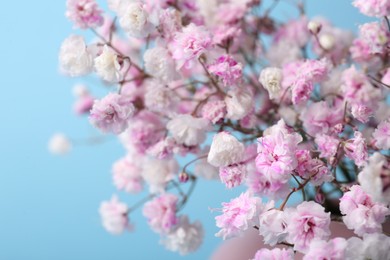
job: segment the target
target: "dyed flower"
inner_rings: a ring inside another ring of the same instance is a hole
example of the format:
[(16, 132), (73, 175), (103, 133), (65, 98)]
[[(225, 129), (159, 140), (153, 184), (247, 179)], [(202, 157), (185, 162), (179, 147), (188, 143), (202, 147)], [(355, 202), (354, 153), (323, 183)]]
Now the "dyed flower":
[(314, 186), (318, 186), (326, 182), (331, 182), (334, 178), (333, 176), (325, 164), (321, 160), (311, 157), (310, 151), (306, 150), (298, 150), (296, 154), (298, 162), (298, 166), (296, 167), (295, 172), (301, 177), (305, 179), (311, 178), (311, 182)]
[(123, 132), (128, 126), (128, 121), (130, 117), (134, 114), (135, 109), (132, 103), (128, 101), (125, 97), (115, 93), (111, 93), (107, 95), (107, 96), (100, 100), (96, 100), (91, 111), (90, 116), (90, 122), (104, 133), (111, 132), (115, 134), (119, 134)]
[(181, 216), (175, 228), (168, 233), (161, 241), (161, 242), (167, 249), (175, 252), (179, 252), (182, 255), (186, 255), (190, 253), (194, 252), (199, 248), (202, 243), (204, 235), (204, 231), (202, 226), (200, 222), (189, 223), (188, 216)]
[(253, 260), (294, 260), (294, 251), (291, 249), (287, 249), (283, 248), (283, 249), (278, 248), (270, 249), (263, 248), (256, 252), (255, 257), (254, 256)]
[(251, 92), (247, 90), (240, 89), (236, 90), (228, 91), (227, 95), (224, 100), (226, 105), (227, 113), (226, 117), (233, 120), (239, 120), (246, 116), (249, 112), (250, 113), (253, 108), (253, 102), (254, 102), (252, 93)]
[(160, 47), (155, 47), (145, 51), (143, 59), (144, 59), (144, 64), (146, 72), (153, 76), (153, 77), (157, 78), (166, 83), (168, 83), (178, 78), (177, 73), (175, 69), (175, 64), (171, 56), (166, 48)]
[(69, 153), (72, 147), (72, 145), (68, 137), (61, 133), (55, 133), (50, 139), (48, 145), (48, 149), (51, 153), (59, 155), (63, 155)]
[(390, 15), (390, 3), (386, 0), (353, 0), (353, 5), (359, 9), (361, 13), (368, 16), (379, 17), (377, 18)]
[(373, 135), (373, 137), (375, 141), (375, 145), (379, 148), (384, 150), (389, 149), (390, 149), (390, 122), (388, 121), (382, 121), (378, 126), (374, 132)]
[(325, 259), (334, 260), (342, 260), (347, 259), (345, 255), (345, 251), (347, 246), (347, 241), (343, 238), (335, 238), (333, 239), (328, 241), (328, 242), (321, 240), (314, 241), (311, 243), (308, 251), (304, 257), (303, 260), (321, 260)]
[(269, 245), (274, 246), (279, 243), (285, 241), (287, 234), (287, 229), (286, 216), (284, 216), (284, 212), (277, 209), (272, 209), (264, 211), (260, 216), (259, 219), (259, 234), (263, 237), (264, 243)]
[(317, 134), (315, 138), (315, 142), (317, 145), (320, 152), (320, 157), (325, 158), (331, 158), (335, 156), (340, 142), (337, 138), (329, 135), (323, 134)]
[(216, 60), (214, 64), (208, 66), (208, 70), (210, 73), (215, 75), (219, 77), (224, 85), (224, 86), (229, 87), (231, 87), (239, 83), (242, 78), (242, 64), (235, 61), (232, 57), (227, 55), (223, 55)]
[(122, 79), (121, 68), (116, 52), (106, 45), (105, 45), (103, 49), (103, 51), (99, 56), (95, 58), (94, 62), (96, 71), (99, 76), (104, 80), (108, 82), (118, 82)]
[(174, 194), (165, 193), (154, 199), (146, 203), (143, 208), (143, 214), (148, 220), (150, 226), (151, 226), (152, 230), (158, 233), (167, 233), (178, 223), (178, 219), (176, 215), (176, 208), (178, 200), (177, 196), (173, 195)]
[(216, 167), (223, 167), (231, 165), (239, 162), (243, 159), (244, 153), (245, 148), (243, 144), (238, 141), (234, 136), (227, 132), (220, 132), (214, 136), (210, 149), (207, 160), (210, 164)]
[(143, 187), (143, 179), (141, 175), (142, 171), (135, 163), (132, 163), (130, 157), (124, 157), (113, 164), (112, 172), (113, 174), (113, 181), (118, 190), (123, 190), (130, 193), (136, 193), (141, 191)]
[(369, 159), (368, 163), (358, 175), (358, 179), (361, 186), (364, 191), (372, 197), (374, 201), (382, 203), (386, 205), (390, 205), (390, 173), (389, 164), (387, 158), (378, 152), (375, 152)]
[(207, 119), (209, 120), (214, 124), (215, 124), (225, 117), (227, 112), (226, 107), (226, 105), (224, 101), (216, 100), (214, 101), (210, 101), (205, 104), (202, 109), (202, 117)]
[(271, 178), (282, 180), (286, 182), (290, 177), (290, 173), (297, 167), (298, 163), (296, 156), (296, 151), (298, 147), (298, 143), (302, 142), (302, 137), (297, 133), (289, 133), (283, 120), (279, 120), (277, 127), (272, 127), (270, 132), (258, 139), (258, 154), (256, 158), (256, 167), (258, 170)]
[(138, 38), (145, 37), (152, 31), (153, 27), (150, 21), (149, 15), (146, 11), (143, 4), (140, 2), (123, 1), (127, 4), (126, 5), (122, 5), (118, 12), (119, 18), (119, 23), (122, 28), (132, 37), (136, 37)]
[(354, 136), (355, 137), (351, 139), (346, 141), (346, 143), (344, 147), (344, 151), (346, 152), (347, 157), (353, 160), (357, 166), (361, 167), (365, 165), (367, 160), (368, 160), (368, 156), (367, 147), (365, 139), (361, 133), (357, 131), (355, 131)]
[[(366, 23), (360, 26), (359, 29), (360, 36), (359, 38), (363, 40), (367, 45), (369, 48), (369, 52), (372, 54), (383, 53), (387, 51), (387, 46), (389, 42), (390, 38), (390, 34), (384, 24), (377, 22), (372, 22), (370, 23)], [(390, 4), (389, 7), (390, 9)]]
[(72, 21), (76, 27), (82, 28), (80, 29), (94, 28), (102, 25), (104, 20), (102, 15), (102, 11), (99, 9), (98, 5), (95, 0), (67, 0), (67, 6), (66, 17)]
[(204, 27), (196, 25), (191, 23), (182, 29), (182, 32), (177, 32), (172, 47), (173, 58), (177, 61), (177, 69), (181, 69), (184, 65), (190, 68), (192, 60), (198, 58), (209, 49), (211, 48), (211, 37)]
[(233, 199), (228, 203), (222, 203), (222, 215), (215, 217), (217, 227), (222, 229), (215, 235), (218, 237), (222, 237), (225, 241), (225, 239), (237, 236), (250, 227), (254, 222), (257, 215), (259, 211), (261, 205), (261, 201), (258, 197), (253, 197), (247, 192), (241, 194), (238, 198)]
[(390, 210), (382, 204), (372, 202), (372, 197), (365, 193), (360, 185), (355, 185), (350, 188), (350, 191), (346, 192), (340, 200), (340, 212), (344, 215), (343, 220), (346, 225), (349, 229), (353, 229), (357, 235), (361, 236), (365, 234), (370, 234), (382, 231), (382, 223), (384, 222), (387, 215), (390, 215)]
[(322, 206), (312, 201), (308, 202), (305, 201), (300, 204), (294, 209), (289, 209), (286, 213), (289, 217), (287, 221), (287, 226), (288, 234), (287, 241), (294, 244), (294, 250), (305, 253), (309, 250), (310, 243), (313, 241), (326, 239), (329, 237), (330, 233), (329, 227), (330, 223), (330, 213), (326, 213)]
[(92, 56), (89, 51), (82, 36), (75, 35), (71, 35), (71, 36), (64, 40), (61, 46), (59, 55), (59, 59), (61, 70), (68, 75), (72, 77), (82, 76), (87, 74), (91, 72), (93, 68), (93, 60)]
[(282, 75), (282, 69), (271, 67), (262, 70), (260, 76), (259, 81), (268, 92), (270, 100), (271, 99), (276, 99), (280, 97), (281, 93), (281, 86), (283, 73)]
[(149, 185), (151, 193), (161, 193), (165, 191), (165, 188), (168, 182), (171, 181), (178, 172), (178, 166), (177, 162), (173, 159), (168, 159), (160, 160), (152, 158), (148, 158), (144, 160), (143, 167), (142, 176), (147, 184)]
[(242, 183), (246, 176), (246, 166), (243, 164), (235, 164), (228, 166), (224, 167), (220, 167), (219, 171), (219, 175), (221, 180), (226, 186), (229, 189), (240, 185)]
[(127, 205), (123, 203), (118, 200), (117, 196), (113, 195), (110, 201), (104, 201), (102, 202), (99, 210), (102, 221), (103, 227), (109, 232), (113, 234), (119, 234), (123, 233), (127, 229), (129, 229), (128, 217), (127, 215), (128, 209)]
[(173, 91), (168, 87), (165, 85), (161, 84), (161, 82), (154, 80), (150, 81), (146, 84), (146, 90), (145, 94), (144, 99), (145, 106), (151, 110), (152, 111), (167, 111), (165, 112), (171, 111), (175, 104), (177, 100), (174, 95)]
[(175, 139), (179, 144), (183, 144), (187, 146), (195, 146), (201, 144), (206, 138), (206, 131), (209, 126), (208, 121), (203, 118), (196, 118), (188, 114), (182, 114), (176, 116), (171, 120), (167, 124), (167, 128)]

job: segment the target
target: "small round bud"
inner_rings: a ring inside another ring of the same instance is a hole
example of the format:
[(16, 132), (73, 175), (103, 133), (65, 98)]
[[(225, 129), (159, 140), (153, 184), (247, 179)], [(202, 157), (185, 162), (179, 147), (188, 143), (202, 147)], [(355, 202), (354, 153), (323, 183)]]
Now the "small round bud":
[(317, 34), (321, 31), (322, 25), (318, 22), (314, 21), (310, 21), (307, 26), (308, 30), (313, 34)]
[(186, 183), (189, 179), (189, 175), (187, 173), (183, 172), (182, 171), (179, 175), (179, 181), (182, 183)]
[(330, 50), (334, 47), (335, 43), (335, 39), (332, 35), (326, 34), (320, 35), (319, 42), (322, 48), (326, 50)]
[(324, 203), (325, 199), (325, 198), (324, 194), (320, 193), (317, 193), (315, 196), (315, 201), (320, 204)]

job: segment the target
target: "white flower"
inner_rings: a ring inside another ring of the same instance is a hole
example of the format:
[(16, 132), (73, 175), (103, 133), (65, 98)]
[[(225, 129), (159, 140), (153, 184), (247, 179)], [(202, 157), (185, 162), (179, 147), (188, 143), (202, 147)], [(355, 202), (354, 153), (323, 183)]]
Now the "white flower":
[(224, 167), (236, 163), (240, 162), (243, 158), (245, 149), (244, 145), (237, 140), (234, 136), (227, 132), (220, 132), (214, 136), (210, 149), (207, 160), (210, 164), (216, 167)]
[(71, 35), (71, 36), (64, 40), (61, 46), (59, 56), (60, 67), (62, 71), (72, 77), (81, 76), (85, 75), (91, 72), (93, 68), (93, 60), (92, 56), (89, 52), (84, 40), (82, 36), (75, 35)]
[(186, 255), (187, 254), (195, 251), (199, 248), (203, 241), (204, 231), (202, 226), (200, 222), (194, 222), (193, 224), (189, 223), (188, 216), (181, 216), (177, 227), (161, 240), (161, 243), (169, 250), (173, 251), (178, 252), (182, 255)]
[(297, 44), (289, 42), (290, 41), (281, 41), (279, 42), (271, 45), (266, 55), (269, 60), (271, 66), (281, 67), (282, 66), (288, 63), (302, 58), (302, 53), (301, 48)]
[(104, 201), (102, 202), (99, 210), (102, 220), (103, 227), (109, 232), (113, 234), (121, 234), (129, 227), (128, 222), (127, 213), (128, 209), (127, 205), (123, 203), (118, 200), (117, 196), (113, 195), (110, 201)]
[(262, 235), (264, 239), (264, 243), (273, 246), (277, 245), (276, 244), (285, 240), (287, 236), (287, 232), (286, 227), (287, 225), (285, 219), (284, 212), (276, 209), (273, 209), (266, 211), (261, 214), (259, 220), (260, 225), (259, 226), (259, 231), (260, 235)]
[(334, 36), (330, 34), (322, 34), (319, 38), (319, 42), (322, 48), (324, 48), (326, 50), (330, 50), (335, 46), (336, 42), (336, 40)]
[(227, 113), (226, 117), (233, 120), (237, 120), (241, 119), (247, 115), (251, 110), (253, 107), (253, 96), (249, 91), (241, 90), (232, 90), (234, 91), (229, 91), (227, 96), (224, 98), (226, 105)]
[(119, 63), (117, 54), (110, 48), (106, 45), (105, 45), (103, 49), (103, 51), (99, 56), (95, 58), (95, 68), (98, 75), (104, 80), (110, 82), (117, 82), (121, 80), (122, 79), (122, 75), (120, 71), (121, 67)]
[(364, 168), (358, 175), (358, 180), (363, 190), (370, 195), (371, 195), (374, 201), (383, 203), (387, 205), (390, 204), (390, 187), (384, 190), (386, 178), (390, 178), (390, 170), (384, 170), (383, 167), (387, 162), (386, 157), (378, 152), (376, 152), (369, 158), (369, 162)]
[(282, 119), (290, 126), (294, 126), (296, 123), (299, 115), (298, 115), (297, 111), (292, 108), (288, 106), (281, 106), (278, 111)]
[(387, 236), (381, 233), (377, 233), (375, 234), (371, 234), (364, 236), (363, 241), (364, 254), (365, 258), (363, 259), (369, 259), (386, 260), (390, 259), (389, 255), (390, 243), (390, 237)]
[(57, 133), (52, 136), (49, 142), (48, 147), (49, 151), (54, 154), (63, 155), (67, 153), (71, 150), (72, 146), (71, 142), (69, 140), (65, 135), (61, 133)]
[(269, 94), (270, 99), (275, 99), (279, 97), (280, 96), (281, 88), (282, 74), (282, 70), (278, 68), (274, 67), (270, 67), (262, 70), (260, 76), (259, 80), (260, 82), (268, 92)]
[(193, 146), (201, 144), (206, 138), (206, 134), (205, 130), (209, 127), (209, 121), (203, 118), (196, 118), (188, 114), (182, 114), (178, 115), (167, 123), (167, 128), (175, 139), (177, 143), (183, 144), (187, 146)]
[(151, 110), (156, 111), (163, 111), (171, 108), (174, 103), (175, 99), (175, 95), (173, 94), (171, 89), (165, 85), (163, 85), (159, 82), (155, 80), (151, 81), (150, 80), (146, 86), (146, 92), (144, 97), (145, 101), (144, 99), (145, 106)]
[(141, 2), (133, 2), (126, 5), (121, 5), (120, 8), (125, 8), (123, 12), (119, 11), (119, 22), (121, 26), (130, 36), (139, 38), (147, 36), (151, 31), (153, 27), (149, 20), (149, 16), (143, 6)]
[(316, 21), (310, 21), (307, 26), (308, 30), (312, 33), (314, 34), (318, 34), (321, 29), (321, 23), (320, 23)]
[(176, 79), (177, 79), (177, 73), (175, 69), (175, 64), (171, 56), (168, 52), (168, 50), (162, 47), (155, 47), (147, 50), (144, 54), (144, 64), (146, 72), (154, 77), (159, 79), (166, 83), (168, 83)]
[(172, 159), (168, 160), (160, 160), (152, 158), (146, 158), (143, 164), (143, 168), (142, 175), (145, 181), (150, 187), (150, 192), (155, 193), (159, 193), (163, 192), (166, 185), (169, 181), (173, 179), (174, 175), (178, 173), (178, 165), (176, 161)]

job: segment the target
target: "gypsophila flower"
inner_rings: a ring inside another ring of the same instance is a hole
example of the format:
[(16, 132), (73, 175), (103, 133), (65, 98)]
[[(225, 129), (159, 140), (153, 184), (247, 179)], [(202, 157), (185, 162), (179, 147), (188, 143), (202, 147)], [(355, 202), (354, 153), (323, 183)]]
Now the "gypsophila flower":
[(342, 260), (346, 259), (345, 255), (345, 251), (347, 246), (347, 241), (343, 238), (334, 238), (327, 242), (322, 240), (313, 241), (310, 245), (308, 253), (304, 256), (303, 260), (320, 260), (324, 259), (335, 260)]
[(390, 122), (388, 121), (382, 121), (378, 126), (376, 130), (375, 130), (373, 134), (373, 138), (375, 139), (375, 144), (378, 148), (383, 149), (390, 149)]
[(48, 149), (51, 153), (61, 155), (67, 154), (72, 149), (72, 145), (70, 141), (67, 136), (61, 133), (55, 133), (50, 139), (48, 145)]
[(241, 184), (245, 178), (246, 176), (246, 166), (243, 164), (239, 164), (235, 165), (232, 165), (224, 167), (220, 167), (219, 171), (219, 175), (221, 180), (225, 184), (227, 188), (232, 188), (237, 186)]
[(63, 41), (61, 47), (59, 57), (60, 66), (62, 71), (72, 77), (82, 76), (87, 74), (91, 72), (93, 68), (93, 60), (92, 56), (87, 47), (83, 37), (76, 35), (72, 35)]
[(251, 196), (247, 191), (246, 193), (242, 193), (238, 198), (233, 199), (228, 203), (222, 203), (222, 215), (215, 217), (217, 227), (221, 229), (216, 235), (225, 239), (237, 236), (250, 227), (259, 211), (261, 205), (261, 201), (259, 198)]
[(183, 115), (178, 115), (168, 122), (167, 128), (171, 133), (177, 142), (189, 146), (193, 146), (201, 144), (206, 138), (205, 132), (209, 126), (208, 121), (202, 118), (196, 118), (190, 115), (186, 114), (181, 114)]
[(99, 8), (95, 0), (67, 0), (67, 6), (66, 17), (76, 24), (74, 25), (82, 29), (93, 28), (103, 25), (103, 20), (102, 12)]
[(103, 227), (109, 232), (113, 234), (120, 234), (130, 227), (128, 221), (127, 213), (128, 209), (127, 205), (119, 201), (119, 199), (114, 194), (110, 201), (104, 201), (102, 202), (99, 210), (102, 220)]
[(224, 86), (231, 87), (237, 84), (241, 80), (242, 76), (242, 64), (235, 61), (232, 57), (227, 55), (223, 55), (216, 60), (214, 64), (208, 66), (208, 68), (209, 72), (219, 77), (224, 85)]
[(244, 145), (237, 140), (234, 136), (227, 132), (220, 132), (214, 136), (213, 141), (211, 145), (207, 160), (210, 164), (216, 167), (223, 167), (228, 166), (232, 164), (240, 162), (243, 159)]
[(260, 76), (259, 81), (268, 92), (270, 99), (275, 99), (280, 97), (281, 93), (281, 84), (283, 73), (282, 75), (282, 70), (278, 68), (270, 67), (271, 68), (266, 68), (262, 70)]
[(271, 250), (269, 249), (263, 248), (256, 252), (256, 254), (253, 260), (293, 260), (294, 258), (294, 251), (290, 249), (285, 249), (275, 248)]
[(143, 180), (141, 175), (142, 171), (139, 166), (131, 161), (131, 157), (130, 155), (127, 157), (125, 157), (115, 162), (112, 169), (113, 175), (113, 181), (115, 185), (119, 190), (123, 190), (130, 193), (136, 193), (141, 191), (143, 187)]
[(96, 71), (99, 76), (104, 80), (110, 82), (117, 82), (121, 80), (122, 78), (121, 70), (121, 66), (118, 59), (118, 55), (111, 48), (106, 45), (105, 45), (103, 49), (103, 51), (99, 56), (95, 58), (94, 62)]
[(145, 37), (153, 30), (153, 26), (149, 19), (149, 15), (145, 9), (143, 3), (137, 1), (131, 2), (127, 1), (128, 3), (123, 4), (120, 8), (118, 13), (119, 17), (119, 23), (124, 30), (132, 37)]
[(106, 133), (111, 132), (115, 134), (119, 134), (123, 132), (127, 127), (129, 118), (134, 114), (135, 109), (133, 104), (127, 100), (127, 98), (118, 94), (111, 93), (107, 95), (107, 96), (100, 100), (96, 100), (90, 113), (90, 119), (91, 123), (102, 131)]
[(368, 16), (380, 17), (384, 16), (388, 16), (390, 13), (390, 3), (386, 0), (353, 0), (353, 5), (359, 9), (361, 13), (362, 13)]

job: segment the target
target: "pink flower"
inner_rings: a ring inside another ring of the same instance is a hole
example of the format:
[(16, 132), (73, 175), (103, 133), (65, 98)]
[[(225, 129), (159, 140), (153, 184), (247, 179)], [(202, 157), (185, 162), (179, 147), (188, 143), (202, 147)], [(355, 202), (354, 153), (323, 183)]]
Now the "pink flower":
[(242, 64), (234, 60), (231, 56), (227, 55), (223, 55), (217, 59), (214, 64), (208, 66), (208, 69), (210, 73), (215, 75), (219, 77), (224, 85), (224, 86), (229, 87), (231, 87), (237, 84), (242, 78)]
[(215, 217), (217, 227), (222, 229), (215, 235), (218, 237), (223, 237), (223, 239), (229, 238), (237, 236), (247, 229), (251, 226), (255, 218), (259, 212), (259, 208), (261, 205), (261, 201), (259, 198), (251, 196), (248, 192), (240, 194), (240, 196), (232, 200), (228, 203), (222, 203), (222, 215)]
[(286, 211), (286, 215), (289, 216), (287, 222), (287, 226), (288, 234), (287, 241), (295, 245), (293, 249), (304, 253), (308, 251), (310, 243), (315, 240), (320, 240), (329, 238), (330, 232), (329, 228), (330, 222), (330, 213), (326, 213), (322, 206), (312, 201), (308, 202), (305, 201), (300, 204), (294, 209), (288, 209), (291, 211)]
[[(293, 104), (298, 104), (309, 99), (314, 87), (314, 84), (319, 82), (325, 79), (328, 73), (329, 66), (327, 61), (328, 60), (324, 59), (319, 61), (317, 60), (308, 60), (304, 62), (298, 61), (291, 64), (287, 64), (283, 69), (283, 84), (284, 88), (290, 87), (292, 92), (292, 100)], [(290, 70), (292, 66), (296, 66), (294, 69)]]
[(257, 252), (253, 260), (294, 260), (294, 254), (293, 250), (284, 248), (282, 249), (278, 248), (270, 249), (263, 248), (258, 251)]
[(207, 119), (209, 120), (214, 124), (215, 124), (226, 116), (227, 112), (226, 107), (226, 105), (224, 101), (217, 100), (215, 101), (210, 101), (205, 104), (202, 109), (202, 117)]
[(355, 131), (354, 136), (354, 138), (346, 141), (346, 143), (344, 147), (344, 151), (346, 152), (346, 156), (353, 160), (357, 166), (361, 167), (365, 165), (367, 160), (368, 160), (368, 155), (366, 142), (361, 132), (357, 131)]
[(187, 26), (183, 28), (182, 32), (177, 32), (173, 43), (172, 44), (172, 49), (173, 57), (177, 62), (177, 69), (181, 69), (184, 65), (187, 67), (191, 67), (191, 60), (198, 58), (209, 49), (211, 48), (212, 42), (211, 37), (209, 33), (205, 28), (206, 27), (198, 26), (192, 23)]
[(302, 111), (300, 118), (303, 122), (305, 129), (310, 135), (314, 136), (321, 133), (325, 134), (330, 132), (336, 124), (341, 123), (343, 119), (343, 109), (341, 104), (337, 103), (333, 106), (329, 106), (324, 100), (320, 102), (314, 103)]
[(384, 24), (377, 22), (372, 22), (370, 23), (366, 23), (364, 24), (359, 27), (360, 37), (368, 46), (371, 54), (383, 53), (387, 51), (387, 46), (389, 42), (390, 38), (390, 34)]
[(122, 233), (129, 228), (128, 218), (127, 213), (128, 209), (127, 205), (119, 201), (117, 197), (113, 195), (110, 201), (102, 201), (99, 211), (102, 219), (103, 227), (109, 232), (113, 234), (118, 234)]
[(275, 41), (277, 42), (284, 41), (290, 43), (295, 44), (301, 47), (302, 47), (308, 42), (310, 35), (307, 25), (308, 21), (306, 17), (302, 16), (302, 17), (296, 20), (289, 21), (289, 22), (279, 29), (275, 36)]
[(382, 121), (378, 126), (376, 130), (375, 130), (373, 134), (373, 138), (375, 139), (375, 144), (378, 148), (386, 150), (386, 149), (390, 149), (390, 122), (388, 121)]
[(382, 231), (382, 224), (385, 220), (386, 216), (390, 215), (390, 210), (382, 204), (373, 202), (371, 196), (365, 193), (360, 185), (355, 185), (350, 188), (350, 191), (346, 192), (340, 200), (340, 212), (344, 215), (343, 220), (346, 225), (349, 229), (354, 229), (354, 231), (357, 235), (361, 236), (365, 234), (370, 234)]
[(246, 165), (244, 164), (233, 164), (233, 165), (222, 167), (219, 170), (219, 175), (221, 180), (226, 186), (229, 189), (240, 185), (242, 183), (246, 176)]
[[(261, 172), (273, 178), (287, 181), (290, 177), (290, 173), (296, 168), (297, 164), (296, 152), (298, 144), (302, 141), (302, 137), (297, 133), (288, 133), (286, 128), (277, 128), (268, 135), (266, 135), (258, 139), (258, 154), (256, 158), (256, 168)], [(284, 121), (280, 120), (278, 124), (285, 126)]]
[(92, 108), (94, 103), (94, 98), (89, 94), (85, 94), (87, 95), (80, 96), (76, 101), (74, 104), (73, 108), (76, 114), (81, 115), (89, 112)]
[(102, 11), (99, 8), (95, 0), (67, 0), (67, 6), (66, 17), (72, 21), (76, 27), (83, 29), (94, 28), (102, 25), (104, 20), (102, 15)]
[(353, 60), (357, 62), (368, 62), (373, 57), (371, 52), (369, 44), (365, 41), (361, 39), (358, 38), (353, 41), (353, 44), (350, 49), (351, 55)]
[(306, 179), (311, 177), (311, 182), (314, 186), (318, 186), (326, 182), (331, 182), (334, 178), (329, 170), (326, 166), (321, 160), (317, 159), (311, 157), (310, 151), (306, 150), (298, 150), (296, 154), (298, 161), (298, 165), (295, 171), (299, 176)]
[(322, 134), (316, 135), (315, 142), (317, 144), (318, 148), (320, 151), (320, 157), (325, 158), (331, 158), (335, 156), (337, 152), (337, 149), (339, 145), (340, 141), (335, 137), (328, 135)]
[(148, 220), (150, 226), (151, 226), (152, 230), (158, 233), (167, 233), (178, 223), (178, 219), (176, 215), (176, 208), (178, 199), (174, 194), (165, 193), (154, 199), (146, 203), (145, 204), (143, 210), (143, 214)]
[(123, 132), (128, 126), (128, 121), (130, 117), (134, 114), (135, 109), (133, 104), (126, 98), (118, 94), (114, 93), (110, 93), (101, 100), (95, 100), (94, 104), (90, 113), (90, 122), (95, 126), (105, 133), (110, 132), (115, 134), (119, 134)]
[(313, 241), (310, 245), (309, 251), (307, 253), (304, 257), (303, 260), (321, 260), (325, 259), (334, 260), (342, 260), (346, 259), (345, 252), (345, 251), (347, 247), (347, 241), (343, 238), (338, 237), (328, 241), (328, 242), (321, 240)]
[(276, 209), (269, 209), (271, 210), (266, 210), (260, 215), (259, 220), (259, 234), (264, 238), (264, 243), (269, 245), (274, 246), (278, 243), (285, 241), (287, 234), (287, 228), (286, 217), (283, 211)]
[(136, 193), (141, 191), (143, 187), (143, 180), (141, 174), (141, 169), (134, 163), (132, 161), (130, 157), (125, 157), (121, 159), (114, 163), (112, 171), (113, 173), (113, 180), (115, 185), (119, 190), (123, 190), (130, 193)]
[(389, 1), (385, 0), (354, 0), (353, 5), (359, 9), (362, 14), (369, 16), (378, 17), (388, 16), (390, 13), (390, 5)]

